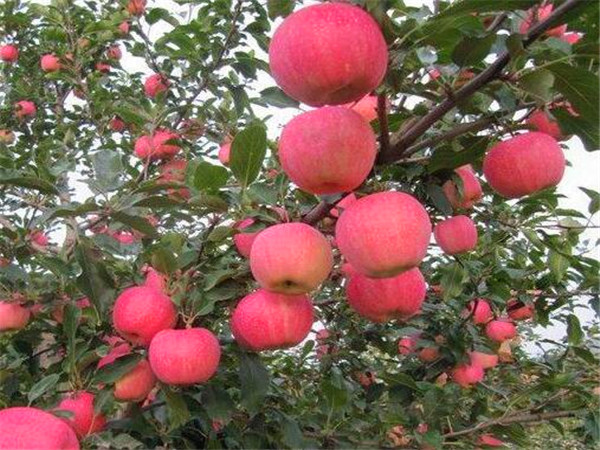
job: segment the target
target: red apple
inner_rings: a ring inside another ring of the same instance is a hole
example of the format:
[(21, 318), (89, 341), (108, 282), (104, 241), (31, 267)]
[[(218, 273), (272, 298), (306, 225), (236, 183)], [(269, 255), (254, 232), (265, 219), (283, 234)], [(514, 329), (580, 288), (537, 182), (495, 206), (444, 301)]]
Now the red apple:
[(316, 195), (332, 194), (350, 191), (361, 185), (373, 167), (376, 153), (376, 139), (371, 127), (362, 118), (359, 114), (350, 109), (339, 107), (325, 107), (303, 113), (292, 119), (284, 128), (279, 143), (279, 157), (283, 170), (300, 189)]
[(12, 144), (15, 140), (15, 136), (13, 132), (11, 130), (5, 129), (0, 129), (0, 143), (8, 145)]
[[(368, 123), (378, 118), (378, 97), (375, 95), (368, 95), (357, 101), (345, 104), (344, 106), (353, 110), (363, 117)], [(389, 108), (389, 101), (386, 100), (386, 108)]]
[(49, 244), (49, 240), (46, 234), (39, 230), (34, 230), (29, 233), (29, 238), (31, 242), (41, 247), (45, 247)]
[(486, 447), (501, 447), (506, 446), (506, 443), (498, 439), (492, 435), (490, 434), (484, 434), (479, 437), (477, 441), (477, 445), (483, 446)]
[(34, 103), (30, 101), (25, 100), (15, 103), (15, 115), (18, 119), (22, 119), (35, 116), (36, 112), (36, 107)]
[(418, 357), (421, 361), (426, 362), (432, 362), (436, 360), (440, 357), (440, 353), (438, 347), (433, 346), (431, 347), (426, 347), (422, 349), (418, 352)]
[(226, 142), (222, 144), (221, 145), (219, 149), (218, 156), (219, 161), (224, 165), (227, 166), (229, 165), (231, 148), (231, 142)]
[(459, 254), (471, 251), (475, 249), (477, 245), (478, 236), (477, 229), (474, 222), (468, 216), (460, 215), (439, 222), (435, 227), (433, 233), (437, 243), (445, 253), (452, 255)]
[[(520, 24), (519, 31), (522, 34), (526, 34), (531, 27), (534, 21), (534, 14), (535, 16), (535, 23), (543, 21), (549, 17), (553, 10), (553, 5), (549, 3), (541, 6), (532, 8), (528, 10), (526, 19)], [(560, 38), (564, 34), (567, 29), (567, 25), (566, 24), (550, 29), (545, 32), (546, 35)]]
[(557, 121), (550, 117), (549, 113), (543, 110), (537, 110), (526, 120), (526, 124), (531, 125), (534, 130), (547, 134), (557, 140), (563, 140), (566, 138), (563, 134)]
[(566, 164), (563, 152), (555, 139), (546, 134), (538, 132), (528, 132), (498, 143), (486, 154), (483, 165), (484, 174), (491, 187), (498, 193), (507, 198), (519, 198), (556, 185), (560, 182), (563, 176)]
[(164, 330), (160, 332), (153, 338), (149, 348), (149, 359), (152, 370), (160, 381), (172, 385), (187, 385), (203, 383), (210, 379), (216, 372), (219, 364), (221, 352), (218, 340), (213, 333), (204, 328), (191, 328), (180, 330)]
[(176, 324), (177, 314), (174, 304), (169, 297), (157, 289), (145, 286), (138, 286), (125, 289), (116, 300), (112, 314), (113, 324), (118, 333), (134, 344), (148, 346), (155, 334), (162, 330), (173, 328)]
[(328, 277), (333, 265), (333, 257), (330, 244), (320, 232), (311, 226), (301, 223), (284, 223), (271, 226), (261, 231), (252, 244), (250, 256), (250, 267), (253, 275), (261, 287), (270, 291), (290, 295), (307, 293), (315, 289)]
[(346, 288), (346, 296), (351, 307), (360, 315), (374, 322), (386, 322), (392, 319), (398, 319), (405, 320), (419, 313), (422, 304), (426, 295), (426, 285), (424, 277), (417, 267), (390, 278), (370, 278), (357, 272), (349, 276)]
[(406, 336), (400, 339), (398, 343), (398, 350), (399, 354), (406, 356), (412, 353), (416, 350), (417, 343), (419, 338), (419, 334), (413, 334), (415, 335)]
[(107, 57), (110, 59), (116, 60), (120, 60), (122, 57), (122, 52), (119, 46), (120, 45), (113, 45), (108, 48), (107, 53)]
[(340, 200), (330, 211), (330, 215), (336, 218), (338, 218), (341, 213), (358, 199), (354, 193), (350, 193)]
[(41, 57), (40, 63), (41, 67), (44, 72), (54, 72), (60, 70), (61, 66), (60, 61), (58, 57), (52, 54), (46, 54)]
[(517, 331), (515, 325), (509, 320), (505, 318), (499, 318), (489, 322), (486, 326), (485, 332), (488, 338), (496, 342), (502, 342), (513, 338), (517, 336)]
[(116, 231), (109, 233), (112, 237), (120, 243), (124, 245), (130, 245), (136, 242), (137, 240), (136, 236), (132, 232), (123, 230), (118, 230), (120, 231)]
[(498, 364), (498, 355), (485, 353), (477, 351), (471, 351), (469, 354), (470, 360), (472, 364), (481, 366), (484, 369), (490, 369), (494, 367)]
[(448, 200), (454, 209), (470, 209), (483, 198), (483, 192), (480, 183), (473, 170), (471, 165), (464, 165), (454, 170), (455, 174), (459, 177), (462, 184), (460, 191), (456, 184), (453, 180), (446, 181), (443, 186), (443, 190)]
[(526, 320), (532, 318), (534, 315), (535, 310), (533, 305), (529, 304), (526, 304), (519, 300), (515, 299), (509, 299), (507, 303), (507, 312), (509, 317), (513, 320)]
[[(186, 160), (182, 159), (175, 159), (162, 164), (159, 169), (160, 175), (158, 179), (158, 183), (184, 183), (188, 164)], [(178, 189), (169, 188), (167, 191), (170, 196), (183, 198), (188, 200), (191, 196), (191, 191), (187, 188), (183, 187)]]
[(11, 63), (16, 62), (18, 58), (19, 54), (18, 48), (13, 45), (8, 44), (0, 46), (0, 60)]
[(118, 26), (119, 33), (123, 35), (127, 35), (128, 34), (130, 29), (130, 25), (129, 22), (125, 21)]
[(147, 267), (145, 270), (145, 279), (144, 286), (158, 290), (165, 293), (166, 288), (167, 280), (165, 276), (152, 267)]
[(129, 0), (129, 2), (127, 6), (127, 9), (130, 14), (134, 16), (140, 16), (144, 14), (145, 12), (147, 0)]
[(247, 218), (237, 222), (233, 226), (238, 232), (233, 237), (234, 244), (239, 254), (247, 258), (250, 258), (251, 249), (254, 241), (258, 235), (262, 230), (251, 232), (242, 232), (242, 230), (251, 226), (255, 223), (255, 220), (251, 218)]
[(568, 32), (558, 38), (560, 39), (572, 45), (573, 45), (580, 41), (583, 36), (583, 34), (582, 33), (572, 32)]
[(110, 122), (109, 125), (111, 129), (112, 130), (116, 132), (122, 132), (126, 127), (126, 125), (124, 121), (118, 117), (113, 117)]
[(0, 331), (17, 330), (24, 328), (29, 321), (31, 315), (29, 310), (18, 303), (14, 302), (0, 301)]
[(454, 382), (458, 384), (462, 387), (469, 387), (484, 380), (484, 369), (479, 365), (471, 363), (472, 364), (465, 364), (467, 363), (456, 366), (452, 371), (452, 378)]
[(179, 138), (179, 134), (166, 130), (158, 130), (151, 136), (145, 135), (136, 140), (134, 148), (135, 155), (142, 159), (149, 158), (152, 160), (163, 159), (169, 159), (176, 155), (180, 150), (180, 145), (170, 142)]
[(472, 314), (472, 319), (474, 324), (485, 324), (491, 320), (493, 315), (491, 307), (489, 303), (486, 299), (480, 298), (476, 298), (470, 302), (466, 310), (463, 314), (463, 316), (468, 317), (468, 315)]
[(270, 45), (269, 54), (271, 72), (277, 83), (288, 95), (311, 106), (336, 105), (359, 100), (378, 86), (386, 73), (388, 56), (387, 45), (376, 21), (361, 8), (343, 3), (325, 3), (306, 7), (288, 16), (275, 32)]
[(73, 429), (76, 433), (78, 437), (82, 438), (103, 430), (106, 424), (106, 419), (104, 415), (100, 414), (94, 414), (94, 394), (84, 391), (74, 392), (65, 397), (59, 404), (57, 408), (59, 410), (70, 411), (73, 415), (69, 418), (64, 419)]
[(350, 205), (337, 221), (335, 233), (337, 244), (342, 254), (357, 271), (369, 277), (381, 278), (394, 276), (419, 265), (426, 254), (431, 234), (431, 223), (425, 208), (413, 197), (407, 193), (389, 191), (369, 195), (358, 200)]
[(80, 446), (76, 435), (72, 428), (59, 418), (38, 408), (28, 407), (13, 407), (0, 410), (0, 449), (13, 450), (29, 450), (33, 449), (56, 450), (78, 450)]
[(231, 322), (231, 330), (236, 340), (240, 346), (253, 351), (269, 350), (292, 347), (303, 341), (307, 336), (314, 321), (313, 308), (308, 295), (286, 295), (270, 292), (260, 289), (243, 298), (237, 305), (232, 315)]
[(157, 73), (148, 77), (145, 81), (144, 85), (144, 89), (145, 95), (152, 98), (156, 97), (159, 93), (167, 91), (170, 83), (166, 77), (161, 74)]

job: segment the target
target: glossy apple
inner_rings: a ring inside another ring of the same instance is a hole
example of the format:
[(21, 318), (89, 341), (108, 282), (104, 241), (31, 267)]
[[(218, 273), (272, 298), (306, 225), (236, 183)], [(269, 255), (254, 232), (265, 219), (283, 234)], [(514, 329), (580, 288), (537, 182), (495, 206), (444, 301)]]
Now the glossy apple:
[(336, 218), (338, 218), (341, 213), (358, 199), (354, 193), (350, 193), (340, 200), (330, 211), (330, 215)]
[(60, 61), (58, 57), (52, 54), (46, 54), (41, 57), (40, 62), (41, 69), (45, 72), (55, 72), (61, 69)]
[(568, 32), (561, 36), (560, 35), (560, 39), (572, 45), (576, 44), (577, 43), (582, 39), (583, 35), (582, 33), (572, 32)]
[(256, 222), (253, 218), (246, 218), (234, 224), (234, 228), (238, 231), (233, 237), (234, 244), (239, 254), (247, 258), (250, 258), (251, 249), (255, 239), (262, 230), (251, 232), (243, 232), (242, 230), (251, 226)]
[(94, 413), (94, 400), (95, 396), (91, 393), (86, 391), (81, 391), (68, 394), (58, 405), (57, 409), (71, 412), (72, 416), (64, 419), (73, 429), (76, 433), (78, 437), (82, 438), (89, 435), (103, 430), (106, 424), (106, 419), (104, 415)]
[(513, 338), (517, 336), (517, 331), (515, 325), (509, 320), (505, 318), (499, 318), (489, 322), (486, 326), (485, 332), (488, 338), (496, 342), (502, 342)]
[(532, 126), (534, 130), (547, 134), (559, 141), (566, 139), (562, 132), (558, 123), (555, 119), (551, 117), (547, 111), (543, 110), (537, 110), (526, 120), (526, 124)]
[(169, 159), (176, 155), (180, 150), (180, 146), (172, 142), (180, 137), (177, 133), (167, 130), (157, 130), (152, 136), (146, 135), (142, 136), (135, 141), (134, 151), (136, 156), (143, 159), (148, 158), (152, 160), (163, 159)]
[(0, 46), (0, 60), (11, 63), (16, 62), (18, 59), (19, 53), (18, 48), (14, 45), (7, 44)]
[[(353, 110), (363, 117), (368, 123), (378, 118), (378, 97), (375, 95), (368, 95), (357, 101), (345, 104), (344, 106)], [(389, 108), (389, 102), (386, 98), (386, 108)]]
[(459, 215), (443, 220), (436, 225), (433, 231), (436, 242), (444, 252), (450, 255), (460, 254), (474, 250), (477, 245), (478, 236), (477, 229), (473, 220), (468, 217), (463, 215)]
[(455, 182), (451, 179), (446, 181), (442, 187), (446, 197), (454, 209), (470, 209), (483, 198), (483, 193), (481, 185), (471, 165), (464, 165), (454, 170), (455, 174), (459, 177), (462, 185), (459, 190)]
[(0, 301), (0, 331), (17, 330), (24, 328), (28, 323), (31, 315), (30, 311), (19, 303), (15, 302)]
[(147, 78), (144, 83), (144, 91), (146, 96), (153, 98), (157, 96), (160, 93), (167, 91), (170, 83), (168, 79), (163, 75), (159, 73), (155, 73)]

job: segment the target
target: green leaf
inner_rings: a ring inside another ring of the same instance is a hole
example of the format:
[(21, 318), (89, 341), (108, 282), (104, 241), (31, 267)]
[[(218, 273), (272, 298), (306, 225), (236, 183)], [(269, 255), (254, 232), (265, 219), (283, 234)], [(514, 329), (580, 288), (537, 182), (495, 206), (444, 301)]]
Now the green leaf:
[(235, 409), (235, 405), (226, 390), (220, 387), (213, 386), (207, 386), (202, 394), (202, 403), (209, 417), (214, 420), (221, 420), (226, 421), (230, 419)]
[(240, 357), (239, 376), (241, 388), (241, 404), (248, 409), (249, 412), (253, 414), (257, 412), (267, 395), (270, 383), (270, 375), (257, 354), (240, 353)]
[(236, 178), (244, 188), (253, 182), (259, 174), (264, 159), (266, 154), (267, 144), (266, 132), (263, 126), (259, 124), (255, 124), (249, 126), (235, 136), (231, 147), (230, 160), (230, 167)]
[(76, 361), (76, 333), (80, 317), (81, 317), (81, 310), (69, 302), (64, 308), (63, 331), (64, 334), (67, 338), (67, 351), (68, 365), (71, 371), (75, 369)]
[(295, 0), (267, 0), (267, 4), (268, 16), (272, 21), (278, 17), (285, 17), (293, 12)]
[(555, 76), (555, 87), (571, 104), (576, 111), (589, 122), (597, 125), (600, 121), (599, 110), (600, 96), (598, 82), (598, 75), (579, 67), (562, 63), (549, 65), (548, 68)]
[(203, 191), (215, 191), (221, 188), (227, 183), (229, 176), (228, 171), (224, 167), (213, 165), (207, 162), (203, 161), (197, 164), (194, 177), (194, 185), (196, 189)]
[(139, 216), (135, 216), (125, 213), (121, 211), (116, 211), (111, 214), (112, 218), (140, 232), (149, 237), (156, 237), (156, 231), (155, 227), (148, 222), (145, 218)]
[(173, 430), (187, 423), (191, 417), (189, 410), (182, 394), (178, 392), (175, 392), (169, 388), (162, 389), (164, 390), (166, 401), (169, 420), (169, 428)]
[(595, 151), (600, 149), (600, 130), (598, 125), (588, 120), (583, 116), (574, 116), (565, 109), (559, 108), (554, 108), (551, 115), (555, 116), (558, 121), (562, 133), (566, 135), (576, 135), (581, 139), (584, 146), (587, 151)]
[(572, 345), (579, 345), (582, 341), (584, 337), (583, 331), (582, 331), (579, 319), (574, 314), (570, 314), (567, 319), (567, 328), (568, 342)]
[(445, 18), (454, 16), (470, 14), (471, 13), (480, 13), (500, 11), (525, 10), (537, 3), (539, 0), (504, 0), (500, 1), (496, 0), (478, 0), (474, 1), (470, 0), (464, 0), (462, 1), (456, 2), (441, 12), (437, 17)]
[(114, 299), (114, 295), (113, 282), (102, 260), (97, 257), (96, 253), (88, 240), (80, 239), (79, 244), (76, 248), (76, 257), (82, 269), (82, 272), (77, 281), (80, 288), (84, 294), (86, 294), (101, 315), (105, 312)]
[(151, 196), (135, 202), (132, 206), (137, 207), (159, 208), (163, 208), (175, 206), (180, 206), (182, 202), (175, 200), (170, 197), (157, 195), (158, 196)]
[(104, 191), (111, 191), (117, 189), (121, 184), (119, 181), (120, 177), (123, 172), (123, 167), (119, 153), (113, 150), (102, 150), (95, 153), (91, 157), (95, 175), (94, 184), (99, 187)]
[(187, 204), (190, 206), (202, 207), (214, 212), (226, 212), (228, 209), (228, 204), (225, 200), (218, 196), (205, 194), (201, 194), (193, 197), (188, 200)]
[(177, 268), (177, 260), (171, 249), (167, 247), (163, 246), (159, 246), (152, 250), (151, 261), (151, 265), (159, 271), (163, 273), (170, 274), (174, 272)]
[(560, 282), (564, 277), (570, 264), (568, 259), (560, 253), (554, 250), (550, 250), (548, 260), (549, 267), (552, 274), (557, 282)]
[(448, 215), (452, 214), (453, 209), (451, 205), (441, 187), (435, 184), (431, 184), (427, 186), (427, 193), (434, 205), (438, 210), (444, 214)]
[(51, 389), (56, 385), (60, 378), (60, 374), (51, 374), (41, 379), (33, 385), (27, 395), (28, 400), (30, 405), (38, 398)]
[(521, 77), (519, 80), (519, 84), (522, 89), (532, 95), (536, 101), (549, 101), (552, 97), (552, 93), (551, 89), (556, 80), (553, 73), (546, 69), (540, 69), (529, 72)]
[(168, 11), (162, 8), (152, 8), (144, 17), (146, 21), (150, 24), (154, 24), (160, 20), (163, 20), (168, 23), (175, 27), (179, 26), (179, 23), (176, 18), (170, 15)]
[(94, 380), (97, 383), (109, 384), (114, 383), (132, 370), (143, 358), (141, 354), (128, 354), (118, 358), (112, 363), (104, 366), (97, 371)]
[(462, 293), (465, 281), (468, 279), (468, 275), (463, 267), (458, 263), (452, 263), (442, 269), (441, 285), (442, 287), (444, 300), (452, 299)]
[(590, 203), (588, 207), (588, 212), (592, 215), (600, 210), (600, 192), (594, 191), (588, 188), (580, 187), (579, 189), (583, 191), (590, 199)]
[(454, 49), (452, 53), (452, 60), (458, 65), (462, 67), (477, 65), (489, 54), (490, 50), (496, 39), (496, 34), (491, 34), (482, 38), (478, 38), (470, 36), (463, 38)]
[(49, 194), (53, 194), (58, 195), (59, 193), (57, 189), (50, 183), (44, 180), (38, 178), (30, 177), (9, 177), (7, 178), (0, 178), (0, 185), (11, 185), (20, 187), (29, 188), (35, 189), (43, 193)]
[(265, 89), (260, 92), (261, 97), (260, 100), (263, 100), (265, 104), (274, 106), (280, 108), (284, 108), (288, 107), (295, 108), (299, 107), (299, 102), (293, 99), (287, 95), (284, 91), (277, 87), (270, 87)]

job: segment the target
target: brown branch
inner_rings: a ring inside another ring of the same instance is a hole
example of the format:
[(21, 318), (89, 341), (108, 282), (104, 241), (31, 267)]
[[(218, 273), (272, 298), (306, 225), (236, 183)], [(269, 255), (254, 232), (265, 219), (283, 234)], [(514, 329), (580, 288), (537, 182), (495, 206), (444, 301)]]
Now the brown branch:
[(387, 101), (385, 94), (380, 94), (377, 98), (377, 111), (378, 119), (380, 130), (380, 137), (379, 139), (381, 152), (388, 152), (390, 143), (389, 136), (389, 130), (386, 105)]
[(322, 219), (327, 216), (333, 205), (325, 201), (321, 201), (321, 202), (302, 218), (302, 222), (306, 223), (310, 225), (314, 225)]

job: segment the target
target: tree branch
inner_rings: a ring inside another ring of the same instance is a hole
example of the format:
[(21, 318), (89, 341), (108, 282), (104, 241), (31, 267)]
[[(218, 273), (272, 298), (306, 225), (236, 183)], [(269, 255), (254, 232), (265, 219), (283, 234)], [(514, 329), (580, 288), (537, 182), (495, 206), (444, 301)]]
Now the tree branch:
[(387, 109), (386, 107), (387, 99), (384, 93), (377, 96), (377, 111), (378, 119), (380, 130), (380, 136), (379, 140), (380, 144), (380, 151), (385, 152), (389, 151), (390, 140), (389, 139), (389, 131), (387, 115)]

